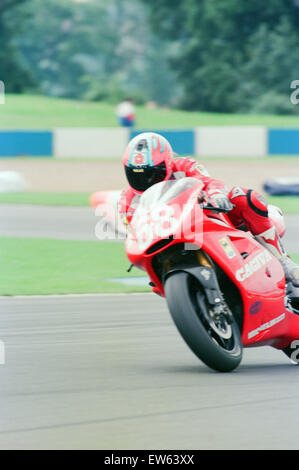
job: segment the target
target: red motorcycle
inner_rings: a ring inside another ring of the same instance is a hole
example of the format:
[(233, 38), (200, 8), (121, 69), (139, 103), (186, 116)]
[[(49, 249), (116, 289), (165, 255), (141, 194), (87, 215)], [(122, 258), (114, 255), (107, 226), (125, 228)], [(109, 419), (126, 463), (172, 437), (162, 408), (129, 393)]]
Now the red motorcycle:
[[(126, 252), (131, 264), (147, 272), (154, 292), (166, 298), (169, 310), (178, 330), (191, 350), (210, 368), (220, 371), (231, 371), (240, 364), (244, 347), (269, 345), (284, 351), (290, 358), (296, 360), (294, 348), (299, 346), (299, 291), (286, 283), (283, 270), (279, 261), (255, 239), (251, 233), (235, 229), (224, 212), (212, 206), (204, 196), (202, 183), (191, 177), (156, 184), (143, 193), (134, 215), (126, 241)], [(280, 232), (284, 231), (281, 221), (273, 209), (273, 220)]]

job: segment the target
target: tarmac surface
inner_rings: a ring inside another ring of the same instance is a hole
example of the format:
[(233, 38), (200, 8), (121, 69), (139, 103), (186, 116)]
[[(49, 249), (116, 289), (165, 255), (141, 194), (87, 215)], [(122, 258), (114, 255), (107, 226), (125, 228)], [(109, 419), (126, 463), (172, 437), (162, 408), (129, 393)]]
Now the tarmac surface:
[[(245, 349), (242, 364), (233, 373), (223, 374), (212, 371), (197, 359), (184, 343), (172, 322), (164, 300), (152, 294), (133, 294), (129, 295), (98, 295), (0, 298), (0, 397), (1, 401), (0, 424), (0, 449), (173, 449), (299, 449), (299, 369), (281, 352), (269, 347)], [(0, 236), (39, 237), (63, 239), (96, 240), (95, 227), (98, 220), (90, 208), (76, 208), (0, 205)], [(287, 216), (288, 231), (286, 245), (290, 252), (298, 252), (299, 216)], [(1, 365), (1, 345), (5, 347), (5, 364)]]
[(151, 294), (97, 295), (18, 298), (0, 298), (1, 321), (0, 336), (5, 345), (5, 365), (0, 365), (0, 449), (173, 449), (299, 449), (299, 407), (298, 403), (299, 369), (281, 352), (269, 347), (245, 349), (242, 363), (234, 372), (226, 374), (213, 372), (197, 359), (182, 340), (172, 322), (164, 300)]
[[(4, 205), (0, 204), (0, 236), (30, 237), (62, 239), (71, 240), (96, 241), (98, 240), (95, 233), (97, 224), (100, 219), (95, 214), (94, 209), (82, 207), (56, 207), (21, 205)], [(291, 253), (299, 253), (299, 245), (298, 241), (299, 227), (299, 215), (285, 215), (287, 230), (284, 240), (287, 250)]]

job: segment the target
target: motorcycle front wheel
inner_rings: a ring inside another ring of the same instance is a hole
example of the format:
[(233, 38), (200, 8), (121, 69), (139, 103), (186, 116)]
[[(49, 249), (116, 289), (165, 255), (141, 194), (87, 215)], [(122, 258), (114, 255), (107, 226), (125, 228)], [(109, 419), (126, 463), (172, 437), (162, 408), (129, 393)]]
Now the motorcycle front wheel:
[(214, 321), (209, 314), (209, 305), (205, 294), (198, 280), (187, 272), (179, 271), (170, 275), (166, 280), (164, 287), (168, 307), (174, 322), (181, 335), (189, 347), (197, 357), (209, 367), (217, 371), (224, 372), (228, 372), (233, 370), (238, 367), (242, 359), (243, 349), (239, 327), (234, 319), (229, 322), (224, 319)]

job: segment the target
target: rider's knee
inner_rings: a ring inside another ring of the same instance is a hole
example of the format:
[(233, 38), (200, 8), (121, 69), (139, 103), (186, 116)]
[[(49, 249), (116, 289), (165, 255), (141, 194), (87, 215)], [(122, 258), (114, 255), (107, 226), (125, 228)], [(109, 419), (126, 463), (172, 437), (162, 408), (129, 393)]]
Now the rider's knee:
[(249, 208), (256, 214), (260, 216), (268, 217), (268, 206), (267, 202), (263, 196), (255, 190), (242, 188), (243, 187), (234, 187), (229, 194), (229, 199), (236, 207), (242, 211), (248, 211)]
[(246, 196), (248, 205), (250, 209), (258, 215), (264, 217), (268, 218), (269, 213), (268, 210), (268, 205), (266, 200), (261, 194), (254, 190), (249, 189)]

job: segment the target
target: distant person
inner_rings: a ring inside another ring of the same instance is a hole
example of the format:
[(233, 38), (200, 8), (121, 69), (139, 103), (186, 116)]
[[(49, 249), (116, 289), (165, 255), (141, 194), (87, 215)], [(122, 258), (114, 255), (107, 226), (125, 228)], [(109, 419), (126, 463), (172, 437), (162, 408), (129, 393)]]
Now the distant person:
[(116, 115), (118, 119), (120, 125), (124, 127), (133, 127), (135, 124), (135, 117), (136, 111), (135, 107), (134, 102), (131, 98), (126, 98), (126, 99), (117, 105), (116, 110)]

